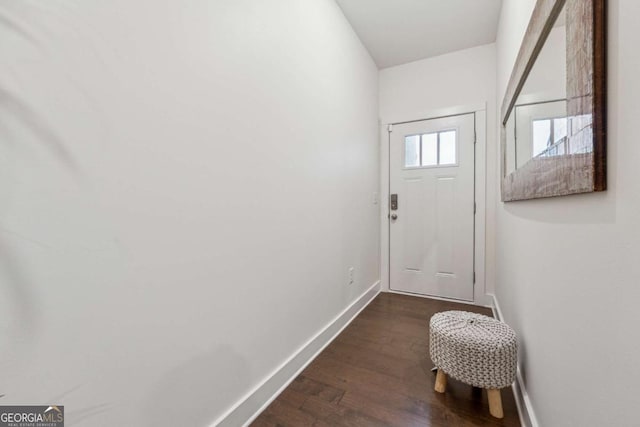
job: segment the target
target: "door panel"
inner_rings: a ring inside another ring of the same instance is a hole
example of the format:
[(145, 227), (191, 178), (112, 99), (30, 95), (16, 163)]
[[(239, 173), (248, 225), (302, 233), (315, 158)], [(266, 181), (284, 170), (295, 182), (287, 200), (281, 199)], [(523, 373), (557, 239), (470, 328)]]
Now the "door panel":
[(405, 193), (407, 196), (403, 201), (403, 205), (406, 206), (403, 210), (406, 219), (407, 225), (404, 229), (405, 234), (404, 238), (405, 258), (404, 263), (406, 269), (418, 272), (422, 270), (423, 253), (425, 228), (426, 222), (422, 220), (422, 212), (424, 212), (426, 205), (426, 199), (422, 193), (424, 184), (422, 178), (405, 180)]
[(393, 290), (473, 301), (474, 202), (474, 115), (459, 116), (395, 125), (390, 135), (390, 194), (398, 194), (398, 208), (390, 212), (398, 218), (390, 217), (390, 286)]
[(435, 200), (436, 210), (436, 236), (435, 241), (437, 244), (437, 274), (453, 274), (455, 269), (453, 259), (454, 222), (453, 221), (455, 212), (454, 207), (455, 181), (456, 177), (438, 177), (436, 180), (436, 196)]

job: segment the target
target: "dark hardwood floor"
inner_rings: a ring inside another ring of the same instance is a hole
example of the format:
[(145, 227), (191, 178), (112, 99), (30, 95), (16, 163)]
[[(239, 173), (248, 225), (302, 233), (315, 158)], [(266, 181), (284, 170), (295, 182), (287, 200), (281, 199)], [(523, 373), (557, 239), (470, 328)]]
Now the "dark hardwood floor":
[(492, 315), (489, 309), (404, 295), (381, 293), (265, 410), (251, 426), (404, 426), (520, 426), (513, 394), (510, 388), (501, 390), (505, 417), (501, 420), (490, 417), (486, 391), (474, 388), (450, 378), (445, 395), (434, 392), (435, 373), (431, 372), (432, 365), (428, 348), (428, 321), (435, 312), (456, 309)]

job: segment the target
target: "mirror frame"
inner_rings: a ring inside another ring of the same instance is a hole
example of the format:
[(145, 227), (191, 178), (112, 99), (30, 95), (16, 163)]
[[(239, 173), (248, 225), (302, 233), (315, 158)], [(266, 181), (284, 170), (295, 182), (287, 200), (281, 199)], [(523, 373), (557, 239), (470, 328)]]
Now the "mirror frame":
[[(535, 6), (514, 66), (505, 94), (501, 110), (501, 165), (500, 170), (502, 202), (550, 197), (606, 190), (606, 0), (538, 0)], [(567, 117), (573, 117), (592, 114), (591, 132), (577, 132), (575, 137), (588, 137), (593, 139), (593, 152), (580, 155), (534, 158), (520, 168), (506, 175), (506, 125), (529, 74), (556, 20), (566, 5), (567, 24)]]

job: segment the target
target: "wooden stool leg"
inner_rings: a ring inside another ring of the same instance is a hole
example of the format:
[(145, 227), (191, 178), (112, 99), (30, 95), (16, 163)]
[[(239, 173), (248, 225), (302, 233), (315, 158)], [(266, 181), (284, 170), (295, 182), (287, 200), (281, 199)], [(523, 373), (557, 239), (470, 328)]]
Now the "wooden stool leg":
[(447, 377), (445, 373), (440, 369), (438, 369), (436, 378), (435, 387), (435, 391), (440, 393), (444, 393), (446, 388), (447, 381)]
[(501, 398), (501, 393), (500, 389), (488, 389), (487, 391), (489, 404), (490, 414), (495, 417), (500, 419), (504, 417)]

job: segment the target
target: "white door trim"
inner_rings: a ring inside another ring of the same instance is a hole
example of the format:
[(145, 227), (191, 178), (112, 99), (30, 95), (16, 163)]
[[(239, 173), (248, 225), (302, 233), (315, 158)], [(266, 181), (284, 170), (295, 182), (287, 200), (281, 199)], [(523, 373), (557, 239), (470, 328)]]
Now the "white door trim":
[(388, 117), (382, 117), (380, 121), (385, 127), (389, 124), (397, 124), (409, 122), (427, 120), (450, 116), (462, 115), (482, 111), (486, 111), (486, 103), (478, 103), (478, 104), (454, 106), (437, 109), (433, 109), (421, 111), (411, 114), (407, 114), (400, 117), (396, 117), (392, 116)]
[(476, 134), (475, 159), (475, 188), (476, 214), (474, 220), (475, 237), (474, 260), (474, 267), (476, 278), (474, 289), (474, 305), (491, 306), (492, 300), (486, 293), (486, 186), (487, 116), (486, 111), (486, 103), (473, 105), (453, 107), (430, 111), (421, 116), (412, 115), (403, 119), (398, 119), (391, 121), (382, 121), (380, 129), (380, 175), (381, 179), (380, 186), (381, 227), (380, 231), (381, 241), (381, 258), (380, 262), (381, 270), (381, 287), (383, 291), (399, 293), (390, 289), (389, 284), (389, 244), (390, 240), (389, 217), (389, 180), (390, 176), (389, 159), (389, 138), (388, 125), (421, 120), (429, 120), (443, 117), (474, 113), (475, 117)]

